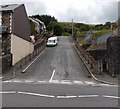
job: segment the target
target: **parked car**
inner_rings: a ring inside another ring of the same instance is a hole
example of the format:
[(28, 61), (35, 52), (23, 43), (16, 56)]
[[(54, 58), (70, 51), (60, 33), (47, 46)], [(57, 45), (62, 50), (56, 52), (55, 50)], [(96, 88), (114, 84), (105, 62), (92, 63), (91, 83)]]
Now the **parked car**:
[(56, 37), (50, 37), (49, 39), (48, 37), (47, 46), (56, 46), (58, 43), (58, 38)]

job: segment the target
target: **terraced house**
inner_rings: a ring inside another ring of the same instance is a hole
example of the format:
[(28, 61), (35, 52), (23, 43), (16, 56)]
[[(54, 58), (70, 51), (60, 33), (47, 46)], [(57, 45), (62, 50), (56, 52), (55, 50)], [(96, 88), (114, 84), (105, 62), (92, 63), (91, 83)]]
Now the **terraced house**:
[[(6, 56), (10, 54), (11, 59), (11, 65), (15, 65), (18, 62), (23, 58), (28, 55), (34, 51), (34, 47), (32, 43), (30, 41), (30, 28), (29, 21), (25, 8), (24, 4), (12, 4), (8, 5), (4, 5), (0, 6), (0, 16), (1, 20), (0, 28), (0, 32), (2, 35), (2, 53), (3, 57), (8, 57)], [(4, 63), (8, 63), (8, 59), (3, 59), (4, 66), (6, 67), (8, 66)]]

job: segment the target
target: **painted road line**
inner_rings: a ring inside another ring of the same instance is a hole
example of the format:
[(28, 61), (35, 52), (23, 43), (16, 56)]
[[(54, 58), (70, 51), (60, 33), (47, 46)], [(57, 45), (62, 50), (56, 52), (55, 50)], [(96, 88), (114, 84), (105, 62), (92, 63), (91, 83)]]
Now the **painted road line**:
[(43, 97), (54, 98), (56, 96), (50, 95), (40, 94), (36, 93), (24, 92), (17, 92), (20, 94), (31, 95)]
[(1, 83), (9, 83), (13, 81), (10, 80), (8, 81), (4, 81)]
[(96, 83), (88, 81), (83, 81), (86, 83), (84, 84), (90, 84), (91, 85)]
[(49, 81), (50, 83), (52, 81), (55, 73), (55, 71), (54, 69), (51, 77)]
[(78, 98), (82, 98), (93, 97), (98, 97), (100, 95), (79, 95)]
[(22, 81), (16, 80), (10, 82), (13, 82), (18, 83), (22, 83)]
[(71, 98), (77, 98), (77, 96), (57, 96), (58, 99), (61, 99), (66, 98), (64, 99)]
[(116, 96), (115, 96), (103, 95), (104, 98), (109, 98), (120, 99), (120, 97)]
[(81, 81), (74, 81), (74, 84), (83, 84), (83, 82)]
[(102, 86), (110, 86), (112, 85), (106, 84), (99, 84)]
[(72, 82), (68, 81), (60, 81), (60, 83), (65, 84), (72, 84)]
[(0, 77), (0, 81), (2, 78), (4, 77)]
[(22, 72), (25, 72), (36, 60), (43, 54), (45, 50), (43, 51), (42, 52), (42, 53), (34, 59), (35, 60), (31, 62)]
[(46, 81), (36, 81), (39, 83), (46, 83)]
[(8, 91), (4, 92), (0, 92), (0, 94), (13, 94), (17, 92), (15, 91)]
[(30, 83), (35, 82), (30, 80), (25, 80), (25, 83)]
[(51, 83), (59, 83), (59, 81), (57, 80), (52, 80)]

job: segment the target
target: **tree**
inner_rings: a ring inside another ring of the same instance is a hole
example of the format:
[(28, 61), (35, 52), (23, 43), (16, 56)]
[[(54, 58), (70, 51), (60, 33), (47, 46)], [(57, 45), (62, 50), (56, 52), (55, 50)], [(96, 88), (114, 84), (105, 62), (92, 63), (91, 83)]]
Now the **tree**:
[(40, 21), (44, 22), (45, 26), (47, 27), (50, 22), (57, 22), (57, 18), (56, 20), (54, 16), (53, 17), (49, 15), (42, 15), (36, 14), (38, 15), (34, 15), (31, 17), (39, 19)]
[(84, 27), (85, 24), (81, 23), (77, 23), (76, 22), (75, 27), (78, 28)]
[(35, 26), (34, 21), (33, 23), (30, 19), (29, 21), (30, 25), (30, 29), (31, 33), (29, 34), (34, 35), (36, 31), (35, 29)]
[(111, 23), (112, 22), (107, 22), (105, 23), (106, 29), (110, 29)]
[(86, 24), (80, 23), (76, 23), (75, 26), (76, 28), (80, 28), (81, 31), (89, 31), (90, 30), (90, 26)]
[(61, 36), (64, 31), (64, 25), (60, 24), (62, 23), (56, 22), (52, 22), (48, 24), (47, 29), (49, 31), (53, 31), (54, 33), (54, 35), (59, 36)]

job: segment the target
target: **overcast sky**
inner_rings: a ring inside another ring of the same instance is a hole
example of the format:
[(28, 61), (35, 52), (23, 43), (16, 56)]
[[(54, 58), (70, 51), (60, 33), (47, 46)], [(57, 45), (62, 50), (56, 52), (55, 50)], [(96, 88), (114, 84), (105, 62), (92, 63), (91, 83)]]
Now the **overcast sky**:
[(118, 1), (120, 0), (9, 0), (9, 3), (8, 0), (0, 0), (1, 5), (2, 4), (15, 3), (20, 3), (25, 4), (26, 10), (27, 10), (27, 14), (30, 15), (41, 14), (39, 15), (46, 14), (51, 15), (58, 19), (58, 21), (63, 22), (71, 22), (72, 19), (74, 19), (74, 22), (80, 22), (90, 24), (97, 24), (104, 23), (108, 21), (110, 21), (112, 22), (117, 20), (118, 16)]

